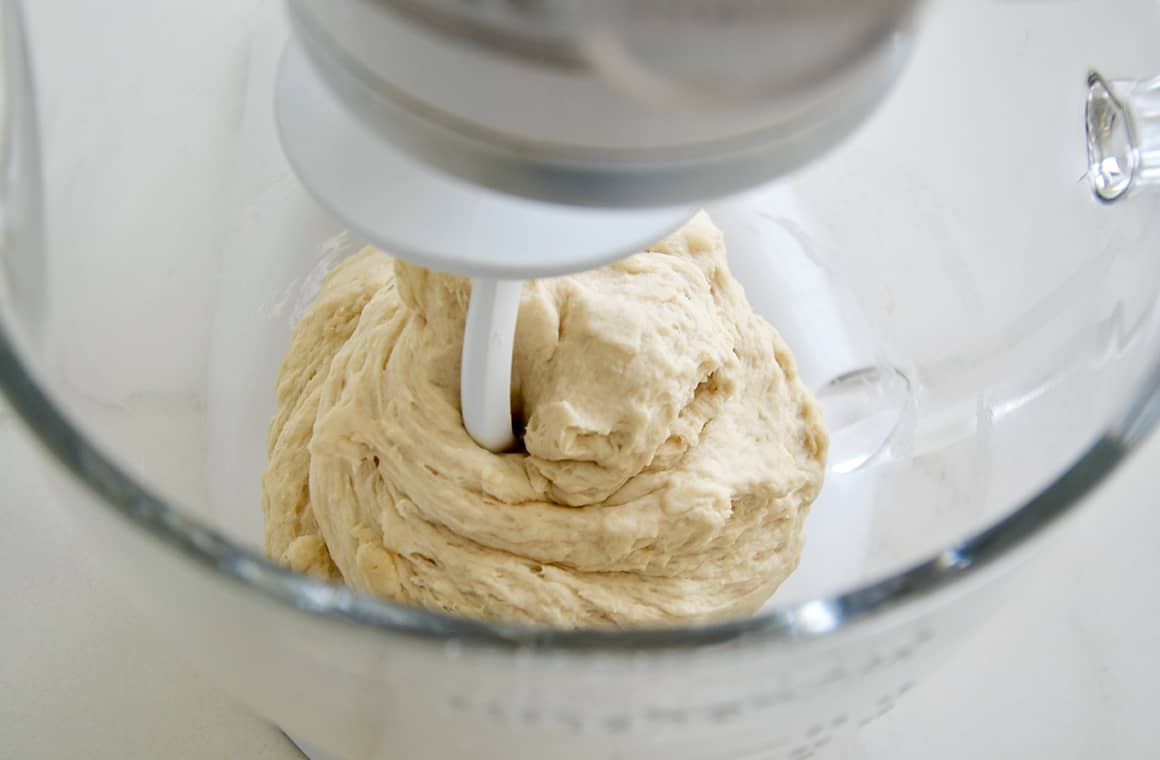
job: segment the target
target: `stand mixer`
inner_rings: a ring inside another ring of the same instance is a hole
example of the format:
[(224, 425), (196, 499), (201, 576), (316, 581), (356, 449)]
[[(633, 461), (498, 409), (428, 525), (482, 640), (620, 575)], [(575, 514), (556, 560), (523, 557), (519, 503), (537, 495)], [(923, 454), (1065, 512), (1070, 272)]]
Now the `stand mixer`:
[[(1114, 469), (1156, 421), (1160, 341), (1160, 216), (1157, 212), (1156, 4), (1142, 1), (1111, 16), (1101, 4), (855, 2), (310, 2), (26, 4), (5, 0), (0, 277), (0, 387), (53, 460), (61, 523), (80, 538), (70, 557), (119, 581), (176, 649), (198, 660), (230, 694), (294, 736), (338, 758), (449, 757), (809, 757), (822, 754), (906, 695), (984, 618), (1027, 545)], [(503, 450), (513, 438), (508, 393), (513, 297), (521, 280), (578, 272), (614, 261), (667, 233), (703, 204), (726, 234), (732, 268), (756, 309), (786, 336), (832, 430), (830, 465), (799, 569), (756, 617), (711, 626), (604, 633), (497, 626), (411, 609), (283, 570), (262, 558), (258, 482), (273, 379), (291, 327), (333, 263), (367, 241), (407, 260), (474, 278), (462, 376), (464, 424), (484, 447)], [(47, 244), (38, 242), (42, 196)]]
[(865, 5), (839, 2), (676, 4), (492, 3), (476, 9), (459, 3), (289, 2), (295, 40), (279, 68), (276, 106), (282, 144), (299, 178), (318, 200), (364, 238), (417, 264), (474, 277), (462, 362), (461, 393), (464, 425), (479, 444), (499, 452), (514, 446), (508, 386), (521, 280), (572, 273), (606, 264), (658, 239), (692, 215), (696, 203), (763, 183), (810, 160), (854, 129), (882, 99), (906, 60), (914, 0)]

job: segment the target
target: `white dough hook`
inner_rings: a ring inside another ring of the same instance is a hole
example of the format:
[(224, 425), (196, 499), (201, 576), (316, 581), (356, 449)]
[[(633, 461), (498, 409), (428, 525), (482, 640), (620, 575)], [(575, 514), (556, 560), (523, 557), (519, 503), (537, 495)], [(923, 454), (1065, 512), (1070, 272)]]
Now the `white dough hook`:
[(510, 391), (514, 339), (523, 281), (474, 278), (465, 328), (460, 379), (461, 411), (466, 430), (478, 444), (494, 452), (502, 452), (512, 449), (516, 442), (512, 421)]

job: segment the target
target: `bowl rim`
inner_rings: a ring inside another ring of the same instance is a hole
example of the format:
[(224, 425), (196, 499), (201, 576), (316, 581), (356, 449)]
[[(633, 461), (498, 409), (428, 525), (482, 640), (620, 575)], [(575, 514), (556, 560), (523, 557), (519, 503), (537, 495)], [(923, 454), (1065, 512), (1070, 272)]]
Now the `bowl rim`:
[(487, 623), (403, 605), (288, 570), (255, 550), (239, 545), (144, 487), (88, 440), (55, 405), (25, 367), (5, 326), (0, 322), (0, 392), (55, 461), (112, 512), (203, 569), (305, 613), (393, 633), (511, 647), (562, 650), (649, 650), (698, 648), (744, 637), (749, 644), (821, 639), (933, 594), (991, 567), (1040, 534), (1075, 507), (1140, 445), (1160, 420), (1160, 359), (1154, 362), (1131, 401), (1094, 443), (1039, 493), (988, 526), (897, 571), (843, 591), (762, 611), (752, 617), (689, 627), (624, 629), (558, 629), (528, 625)]
[[(524, 625), (487, 623), (402, 605), (291, 571), (234, 542), (139, 483), (81, 432), (38, 384), (4, 323), (0, 318), (0, 393), (51, 457), (107, 509), (210, 574), (248, 588), (266, 598), (318, 617), (395, 634), (497, 646), (573, 651), (630, 651), (698, 648), (737, 639), (756, 644), (822, 639), (927, 597), (999, 563), (1073, 509), (1135, 450), (1160, 420), (1160, 356), (1152, 363), (1126, 405), (1089, 447), (1040, 492), (989, 525), (894, 572), (836, 593), (776, 607), (747, 618), (687, 627), (603, 630), (584, 629), (568, 630)], [(20, 239), (40, 248), (38, 149), (36, 144), (34, 94), (28, 72), (20, 0), (0, 0), (5, 53), (2, 72), (7, 104), (0, 120), (0, 168), (6, 175), (11, 157), (24, 147), (31, 175), (19, 190), (30, 194), (32, 212), (23, 219), (34, 228)], [(0, 240), (0, 254), (13, 240), (11, 233)], [(13, 143), (23, 137), (28, 145)]]

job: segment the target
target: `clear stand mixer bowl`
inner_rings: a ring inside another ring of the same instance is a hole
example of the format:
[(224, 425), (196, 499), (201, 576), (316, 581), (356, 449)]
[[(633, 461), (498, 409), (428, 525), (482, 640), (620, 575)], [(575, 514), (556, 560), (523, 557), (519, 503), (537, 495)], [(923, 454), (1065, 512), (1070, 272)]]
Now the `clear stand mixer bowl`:
[(804, 758), (823, 752), (895, 703), (986, 615), (1026, 542), (1077, 503), (1130, 452), (1155, 421), (1160, 339), (1160, 196), (1152, 186), (1154, 73), (1160, 71), (1160, 9), (1141, 0), (1109, 11), (1102, 3), (933, 5), (897, 89), (852, 139), (798, 173), (743, 197), (708, 204), (752, 303), (784, 333), (821, 401), (834, 441), (827, 484), (810, 517), (803, 565), (757, 617), (709, 627), (633, 632), (564, 632), (485, 625), (404, 608), (286, 572), (261, 558), (260, 480), (276, 370), (292, 326), (330, 266), (362, 242), (325, 212), (295, 180), (276, 141), (271, 102), (275, 68), (288, 34), (276, 3), (28, 3), (25, 43), (16, 2), (3, 2), (3, 179), (0, 275), (0, 387), (40, 441), (57, 487), (61, 530), (76, 541), (70, 559), (116, 578), (167, 639), (218, 677), (227, 691), (292, 734), (339, 758), (534, 757)]

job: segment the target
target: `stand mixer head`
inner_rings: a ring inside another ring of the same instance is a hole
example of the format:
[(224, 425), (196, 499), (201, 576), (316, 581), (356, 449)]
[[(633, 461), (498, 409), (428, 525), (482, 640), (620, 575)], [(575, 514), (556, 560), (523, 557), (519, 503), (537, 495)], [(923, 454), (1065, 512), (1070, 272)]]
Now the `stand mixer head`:
[[(548, 204), (559, 214), (551, 224), (583, 225), (583, 209), (638, 209), (631, 227), (650, 237), (665, 227), (644, 209), (680, 208), (664, 220), (670, 225), (693, 204), (760, 185), (811, 160), (849, 134), (883, 98), (906, 62), (915, 0), (863, 4), (849, 0), (638, 4), (558, 2), (476, 4), (346, 0), (326, 4), (288, 0), (296, 47), (284, 62), (278, 97), (283, 146), (303, 179), (340, 216), (385, 242), (403, 242), (399, 256), (466, 275), (545, 276), (602, 265), (648, 238), (634, 240), (625, 215), (594, 220), (592, 228), (623, 224), (589, 246), (603, 252), (537, 251), (534, 260), (509, 261), (506, 249), (438, 250), (447, 240), (420, 246), (396, 232), (407, 220), (376, 223), (328, 174), (310, 143), (326, 143), (331, 173), (354, 172), (348, 183), (363, 191), (400, 186), (379, 153), (395, 150), (416, 168), (405, 180), (426, 185), (455, 177), (466, 197), (454, 196), (445, 185), (434, 199), (445, 212), (470, 212), (494, 191)], [(546, 208), (519, 208), (524, 227)], [(357, 116), (358, 128), (338, 123)]]
[(556, 203), (603, 207), (649, 207), (700, 202), (755, 186), (804, 164), (849, 134), (880, 101), (907, 59), (909, 27), (917, 0), (889, 0), (868, 4), (842, 0), (761, 2), (680, 0), (666, 3), (578, 2), (483, 3), (344, 0), (327, 4), (290, 0), (288, 7), (297, 42), (332, 89), (380, 135), (427, 164), (483, 187)]
[(324, 206), (375, 244), (422, 266), (476, 277), (463, 353), (462, 402), (465, 425), (477, 442), (495, 451), (513, 446), (508, 385), (521, 280), (581, 271), (619, 259), (677, 227), (704, 200), (763, 184), (817, 156), (853, 130), (883, 97), (907, 58), (906, 35), (916, 1), (898, 0), (870, 5), (842, 0), (815, 2), (677, 4), (631, 7), (615, 3), (429, 4), (348, 1), (324, 4), (293, 0), (287, 4), (296, 35), (278, 73), (277, 112), (282, 144), (298, 176)]

